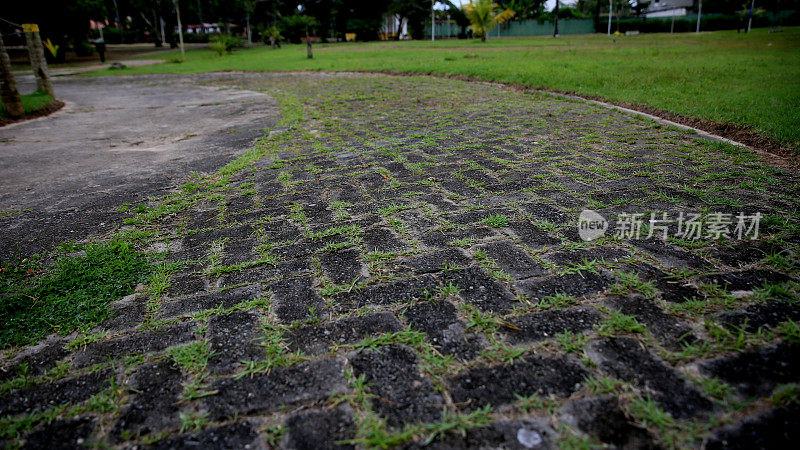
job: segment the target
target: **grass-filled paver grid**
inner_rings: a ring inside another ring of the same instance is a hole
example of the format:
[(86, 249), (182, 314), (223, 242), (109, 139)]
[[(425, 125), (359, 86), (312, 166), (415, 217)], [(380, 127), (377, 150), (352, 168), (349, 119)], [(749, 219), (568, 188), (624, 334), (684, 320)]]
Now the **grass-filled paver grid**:
[[(244, 156), (211, 176), (198, 176), (169, 195), (138, 208), (116, 235), (157, 256), (149, 281), (110, 309), (118, 314), (101, 325), (66, 336), (53, 335), (34, 347), (12, 348), (3, 361), (0, 409), (3, 438), (13, 443), (35, 445), (54, 439), (101, 446), (145, 445), (158, 448), (272, 446), (291, 448), (425, 446), (617, 446), (720, 447), (734, 441), (754, 446), (778, 444), (791, 435), (797, 414), (799, 336), (797, 178), (748, 151), (597, 106), (488, 85), (420, 77), (313, 74), (225, 74), (197, 76), (197, 82), (266, 91), (282, 102), (284, 119)], [(587, 207), (613, 219), (619, 212), (763, 213), (757, 240), (625, 240), (610, 234), (589, 243), (578, 238), (577, 215)]]

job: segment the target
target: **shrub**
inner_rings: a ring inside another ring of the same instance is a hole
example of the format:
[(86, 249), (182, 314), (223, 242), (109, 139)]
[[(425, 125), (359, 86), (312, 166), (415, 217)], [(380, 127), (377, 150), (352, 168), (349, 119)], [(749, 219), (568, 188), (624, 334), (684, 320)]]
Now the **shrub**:
[(233, 49), (242, 46), (242, 42), (239, 38), (232, 36), (224, 34), (220, 34), (211, 38), (209, 42), (209, 46), (221, 56), (226, 53), (231, 53)]
[(265, 29), (262, 34), (262, 39), (264, 43), (270, 45), (274, 48), (277, 44), (279, 46), (280, 42), (285, 38), (281, 34), (280, 30), (277, 26), (273, 25)]

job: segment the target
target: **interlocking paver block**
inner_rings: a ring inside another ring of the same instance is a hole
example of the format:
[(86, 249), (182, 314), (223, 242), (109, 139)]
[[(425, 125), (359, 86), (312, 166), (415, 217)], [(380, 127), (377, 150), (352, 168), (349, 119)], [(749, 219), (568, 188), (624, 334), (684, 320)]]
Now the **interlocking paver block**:
[(235, 312), (228, 315), (216, 316), (209, 318), (207, 334), (213, 355), (208, 362), (209, 369), (213, 372), (220, 373), (228, 373), (236, 370), (243, 361), (258, 361), (264, 359), (264, 349), (260, 346), (263, 335), (258, 314), (243, 312)]
[(604, 291), (610, 284), (611, 279), (608, 275), (585, 271), (578, 273), (573, 273), (536, 279), (531, 279), (517, 283), (517, 288), (523, 293), (527, 295), (533, 300), (539, 300), (559, 294), (564, 294), (577, 297), (583, 297), (590, 296)]
[(273, 293), (274, 302), (273, 306), (275, 314), (285, 323), (290, 323), (296, 320), (302, 320), (310, 316), (312, 308), (318, 314), (324, 312), (325, 304), (323, 300), (312, 287), (312, 279), (308, 277), (297, 278), (280, 281), (269, 286), (269, 288)]
[(39, 411), (69, 402), (79, 403), (98, 393), (109, 386), (109, 381), (114, 375), (110, 368), (57, 381), (51, 384), (44, 384), (26, 387), (6, 394), (0, 397), (0, 415), (15, 414), (26, 412)]
[(219, 308), (226, 309), (243, 302), (255, 299), (261, 292), (260, 286), (254, 285), (253, 286), (200, 294), (164, 303), (159, 310), (159, 316), (162, 318), (168, 318), (200, 312), (210, 309)]
[(442, 278), (445, 283), (451, 283), (460, 289), (459, 295), (471, 304), (484, 311), (503, 313), (507, 312), (516, 305), (514, 296), (508, 290), (479, 268), (471, 267), (470, 268), (447, 271), (442, 274)]
[(727, 382), (745, 396), (764, 395), (770, 394), (778, 384), (797, 382), (800, 368), (800, 344), (782, 343), (775, 346), (756, 348), (743, 352), (717, 358), (699, 363), (701, 371)]
[(513, 328), (507, 331), (507, 338), (510, 343), (515, 344), (527, 342), (533, 342), (553, 338), (557, 335), (565, 332), (580, 333), (593, 328), (600, 320), (602, 316), (595, 308), (582, 306), (564, 309), (551, 310), (518, 316), (511, 321)]
[(482, 245), (480, 248), (496, 261), (500, 268), (516, 279), (522, 279), (545, 275), (547, 272), (545, 268), (535, 261), (525, 252), (509, 241), (498, 241)]
[(277, 410), (284, 406), (288, 407), (317, 402), (325, 399), (335, 393), (344, 393), (347, 389), (347, 383), (344, 377), (344, 367), (339, 359), (325, 359), (299, 364), (294, 366), (273, 368), (268, 373), (238, 378), (224, 378), (212, 383), (212, 389), (218, 393), (203, 399), (212, 419), (219, 420), (237, 415), (255, 414)]
[(545, 396), (552, 395), (566, 397), (578, 390), (587, 372), (583, 366), (569, 358), (559, 357), (531, 356), (507, 365), (474, 368), (447, 380), (452, 393), (453, 400), (467, 409), (474, 409), (488, 404), (498, 406), (516, 401), (518, 395), (525, 397), (534, 394)]
[(380, 415), (386, 418), (389, 424), (399, 426), (404, 423), (433, 422), (441, 417), (444, 401), (440, 394), (436, 393), (431, 382), (421, 376), (418, 372), (416, 356), (410, 350), (397, 346), (388, 346), (376, 351), (370, 350), (348, 355), (356, 376), (363, 374), (372, 392), (376, 397), (373, 407)]
[(161, 431), (180, 424), (178, 403), (180, 394), (183, 390), (181, 371), (169, 360), (162, 361), (141, 366), (133, 377), (130, 386), (134, 392), (133, 399), (123, 408), (112, 434), (120, 437), (124, 430), (145, 435)]
[(157, 352), (178, 344), (189, 342), (196, 339), (195, 330), (196, 324), (192, 322), (174, 324), (155, 330), (146, 330), (108, 340), (103, 340), (89, 344), (77, 351), (73, 360), (74, 367), (83, 367), (99, 363), (107, 362), (112, 359), (136, 353)]
[(286, 339), (291, 350), (299, 350), (307, 354), (319, 354), (327, 352), (331, 346), (351, 344), (370, 336), (399, 331), (403, 327), (391, 312), (380, 312), (363, 316), (345, 318), (334, 322), (295, 328), (288, 332)]
[(712, 403), (693, 387), (674, 369), (648, 352), (640, 342), (632, 338), (622, 337), (600, 340), (592, 344), (592, 350), (602, 370), (612, 376), (629, 382), (641, 389), (659, 403), (665, 410), (677, 418), (689, 418), (707, 414), (712, 408)]
[(463, 360), (468, 360), (474, 357), (481, 346), (480, 337), (468, 331), (463, 321), (457, 317), (455, 306), (446, 300), (441, 301), (419, 302), (408, 308), (405, 313), (405, 317), (411, 327), (427, 333), (431, 343), (435, 346), (444, 354), (452, 355)]
[(348, 408), (342, 407), (331, 409), (306, 411), (295, 414), (287, 418), (284, 424), (287, 431), (285, 440), (283, 444), (286, 449), (351, 449), (356, 447), (346, 441), (355, 438), (356, 425)]

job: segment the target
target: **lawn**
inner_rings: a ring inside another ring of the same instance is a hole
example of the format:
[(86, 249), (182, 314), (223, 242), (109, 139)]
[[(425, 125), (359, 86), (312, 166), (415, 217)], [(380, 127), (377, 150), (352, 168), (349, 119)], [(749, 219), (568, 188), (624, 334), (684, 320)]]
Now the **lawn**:
[[(23, 104), (24, 110), (26, 114), (34, 112), (47, 106), (53, 101), (53, 97), (46, 93), (37, 91), (33, 93), (21, 95), (21, 99)], [(6, 117), (6, 111), (0, 106), (0, 117)]]
[(57, 332), (67, 334), (75, 329), (95, 326), (109, 316), (108, 304), (132, 292), (135, 286), (147, 274), (150, 267), (144, 256), (133, 249), (125, 242), (113, 242), (85, 245), (63, 244), (60, 248), (64, 250), (79, 250), (84, 252), (82, 256), (74, 257), (60, 256), (52, 267), (44, 268), (35, 258), (20, 265), (7, 265), (0, 259), (0, 323), (4, 324), (0, 332), (0, 348), (34, 343), (49, 333)]
[[(756, 29), (749, 35), (728, 31), (693, 34), (656, 34), (633, 36), (582, 35), (576, 36), (491, 39), (485, 43), (471, 40), (392, 42), (316, 45), (313, 60), (305, 59), (305, 46), (287, 45), (278, 50), (262, 47), (238, 51), (222, 57), (210, 50), (190, 50), (184, 63), (170, 63), (116, 71), (117, 74), (178, 73), (236, 70), (252, 71), (329, 70), (390, 71), (458, 75), (599, 97), (610, 101), (644, 105), (711, 121), (748, 126), (764, 135), (796, 149), (800, 148), (800, 77), (800, 27), (788, 27), (779, 33), (770, 33), (765, 29)], [(157, 56), (168, 60), (177, 56), (174, 52)], [(110, 74), (105, 70), (94, 74)]]

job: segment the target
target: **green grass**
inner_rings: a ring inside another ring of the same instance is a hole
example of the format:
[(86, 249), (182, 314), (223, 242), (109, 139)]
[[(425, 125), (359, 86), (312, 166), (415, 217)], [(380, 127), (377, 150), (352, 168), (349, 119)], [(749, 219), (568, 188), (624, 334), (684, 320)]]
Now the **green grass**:
[(23, 345), (34, 343), (47, 334), (55, 332), (65, 334), (79, 328), (88, 329), (109, 317), (108, 304), (132, 293), (137, 283), (145, 280), (152, 267), (143, 254), (135, 251), (128, 243), (113, 241), (100, 244), (92, 244), (84, 247), (82, 256), (73, 257), (61, 256), (51, 268), (42, 268), (37, 262), (27, 262), (13, 266), (0, 261), (0, 323), (4, 324), (0, 330), (0, 347)]
[(509, 218), (504, 215), (500, 214), (493, 214), (495, 215), (490, 215), (483, 219), (482, 223), (485, 225), (496, 228), (499, 228), (507, 226), (509, 222)]
[(193, 374), (198, 374), (206, 369), (209, 358), (214, 354), (207, 342), (202, 341), (178, 347), (171, 348), (168, 353), (176, 364), (181, 367), (187, 372)]
[[(54, 99), (49, 94), (38, 91), (34, 92), (35, 93), (21, 95), (21, 98), (25, 113), (31, 113), (43, 108), (50, 104)], [(0, 105), (0, 117), (6, 117), (7, 115), (4, 109)]]
[[(783, 32), (769, 34), (767, 29), (755, 29), (751, 34), (738, 34), (734, 31), (676, 34), (651, 34), (635, 36), (578, 35), (574, 36), (491, 39), (485, 43), (473, 40), (354, 43), (316, 45), (313, 60), (306, 59), (304, 46), (287, 45), (276, 51), (265, 47), (236, 51), (231, 55), (219, 57), (211, 49), (187, 51), (185, 63), (168, 63), (120, 70), (95, 72), (95, 75), (158, 73), (172, 72), (181, 73), (234, 70), (242, 71), (332, 70), (393, 71), (398, 72), (468, 76), (490, 81), (517, 83), (530, 87), (572, 92), (619, 102), (646, 105), (677, 113), (714, 121), (749, 126), (761, 133), (795, 148), (800, 148), (800, 129), (795, 125), (800, 119), (800, 27), (784, 27)], [(148, 57), (173, 58), (172, 52)]]

